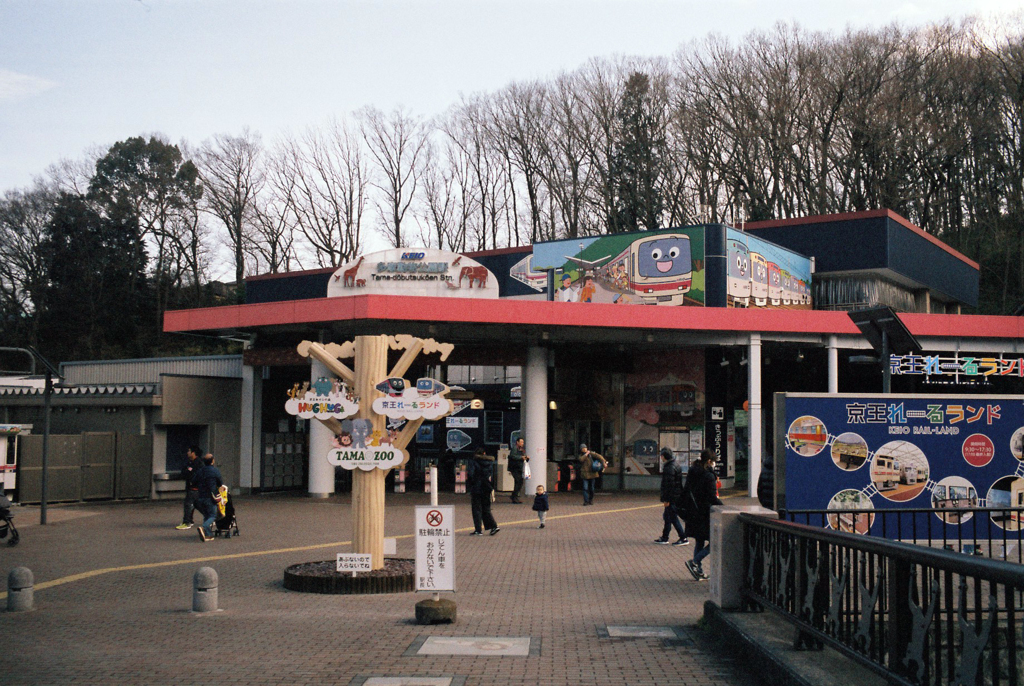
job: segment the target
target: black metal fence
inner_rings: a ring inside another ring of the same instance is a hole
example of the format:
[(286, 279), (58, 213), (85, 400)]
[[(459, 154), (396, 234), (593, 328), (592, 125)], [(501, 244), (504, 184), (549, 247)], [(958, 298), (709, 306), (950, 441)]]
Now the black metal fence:
[(1024, 566), (946, 550), (842, 532), (744, 513), (740, 515), (745, 537), (745, 602), (752, 608), (770, 608), (797, 626), (797, 646), (812, 649), (828, 643), (897, 684), (1024, 684), (1024, 608), (1021, 604), (1024, 591)]
[(809, 525), (827, 527), (838, 531), (863, 534), (974, 555), (1024, 564), (1024, 528), (1024, 508), (953, 508), (937, 510), (926, 508), (908, 508), (904, 509), (848, 509), (780, 511), (779, 516), (790, 521)]

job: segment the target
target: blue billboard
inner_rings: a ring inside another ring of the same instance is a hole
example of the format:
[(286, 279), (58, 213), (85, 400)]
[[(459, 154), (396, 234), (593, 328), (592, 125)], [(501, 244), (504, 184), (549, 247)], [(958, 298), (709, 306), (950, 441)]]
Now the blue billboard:
[[(788, 510), (865, 509), (931, 509), (934, 513), (918, 515), (917, 526), (929, 527), (935, 537), (944, 529), (950, 538), (975, 515), (944, 510), (980, 507), (1024, 507), (1024, 397), (999, 395), (913, 395), (777, 394), (775, 404), (775, 455), (779, 457), (776, 473), (784, 493), (777, 505)], [(881, 536), (881, 524), (866, 517), (848, 514), (827, 517), (830, 528), (866, 534), (873, 526)], [(993, 530), (1017, 531), (1021, 526), (1017, 514), (992, 513)]]

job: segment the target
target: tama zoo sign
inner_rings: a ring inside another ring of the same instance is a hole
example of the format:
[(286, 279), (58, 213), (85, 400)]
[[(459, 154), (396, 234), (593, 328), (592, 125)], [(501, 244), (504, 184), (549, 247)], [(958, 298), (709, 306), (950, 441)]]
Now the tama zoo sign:
[(329, 280), (327, 297), (364, 294), (409, 295), (444, 297), (497, 298), (499, 294), (498, 284), (493, 274), (483, 265), (463, 255), (432, 249), (392, 249), (365, 255), (341, 266)]

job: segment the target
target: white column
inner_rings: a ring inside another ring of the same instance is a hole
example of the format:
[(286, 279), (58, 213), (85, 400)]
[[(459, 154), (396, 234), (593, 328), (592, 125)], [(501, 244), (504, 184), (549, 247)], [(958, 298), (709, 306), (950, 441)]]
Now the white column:
[(527, 352), (527, 362), (523, 375), (523, 386), (522, 409), (525, 414), (524, 432), (526, 453), (530, 458), (531, 478), (524, 484), (525, 496), (532, 496), (538, 485), (544, 485), (548, 491), (547, 477), (548, 399), (547, 369), (548, 349), (531, 345)]
[[(334, 481), (335, 467), (327, 461), (327, 455), (331, 448), (333, 433), (317, 420), (310, 420), (309, 452), (308, 467), (308, 492), (311, 497), (325, 498), (334, 492)], [(313, 359), (311, 365), (311, 383), (315, 382), (320, 376), (333, 376), (322, 363)]]
[(838, 338), (834, 335), (830, 335), (828, 339), (827, 349), (828, 353), (828, 393), (839, 393), (838, 372)]
[(757, 497), (757, 482), (760, 475), (762, 455), (762, 432), (763, 418), (761, 399), (761, 339), (759, 333), (750, 333), (748, 354), (749, 424), (749, 473), (748, 496)]
[[(527, 404), (526, 399), (529, 395), (529, 379), (526, 370), (526, 366), (523, 366), (520, 371), (521, 382), (520, 411), (520, 429), (525, 440), (525, 436), (527, 425)], [(534, 467), (531, 464), (531, 469)], [(510, 445), (511, 448), (511, 440)]]

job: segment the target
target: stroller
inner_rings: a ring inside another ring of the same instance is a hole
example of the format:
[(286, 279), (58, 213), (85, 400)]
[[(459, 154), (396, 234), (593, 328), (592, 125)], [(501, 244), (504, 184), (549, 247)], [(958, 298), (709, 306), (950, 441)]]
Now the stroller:
[(8, 498), (0, 493), (0, 540), (10, 537), (7, 541), (7, 545), (12, 547), (18, 544), (20, 536), (13, 522), (13, 516), (10, 510), (12, 503)]
[[(232, 535), (239, 536), (240, 532), (238, 527), (233, 500), (228, 498), (228, 490), (226, 486), (222, 486), (218, 495), (222, 499), (221, 503), (216, 503), (218, 510), (218, 515), (215, 520), (214, 533), (214, 537), (219, 537), (230, 538)], [(221, 505), (223, 505), (223, 511), (221, 511)]]

